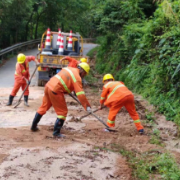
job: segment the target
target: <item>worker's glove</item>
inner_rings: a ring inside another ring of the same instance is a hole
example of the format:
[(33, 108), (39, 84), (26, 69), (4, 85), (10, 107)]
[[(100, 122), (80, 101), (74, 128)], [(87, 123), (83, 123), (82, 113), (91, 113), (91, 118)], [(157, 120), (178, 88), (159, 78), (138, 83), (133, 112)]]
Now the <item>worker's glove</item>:
[(36, 64), (36, 66), (40, 66), (41, 65), (38, 61)]
[(27, 84), (30, 85), (31, 81), (29, 80)]
[(87, 110), (90, 114), (92, 112), (91, 107), (87, 107)]
[(30, 85), (31, 81), (25, 78), (24, 79), (26, 82), (26, 84)]
[(99, 110), (102, 110), (103, 108), (103, 104), (101, 104), (100, 103)]

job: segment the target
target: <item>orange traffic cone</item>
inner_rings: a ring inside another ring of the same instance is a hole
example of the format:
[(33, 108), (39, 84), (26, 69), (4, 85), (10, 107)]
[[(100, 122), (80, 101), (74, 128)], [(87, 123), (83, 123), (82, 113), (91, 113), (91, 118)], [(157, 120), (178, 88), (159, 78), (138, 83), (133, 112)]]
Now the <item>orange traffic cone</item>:
[(61, 36), (61, 40), (58, 52), (59, 55), (63, 55), (64, 51), (64, 42), (62, 34)]
[(68, 43), (67, 50), (72, 51), (72, 30), (70, 30), (70, 33)]
[(56, 44), (57, 50), (59, 48), (61, 41), (61, 29), (59, 29), (58, 32), (57, 45)]
[(50, 28), (48, 28), (47, 31), (46, 38), (45, 47), (46, 49), (50, 49), (51, 47), (51, 42), (50, 37), (51, 33), (50, 32)]

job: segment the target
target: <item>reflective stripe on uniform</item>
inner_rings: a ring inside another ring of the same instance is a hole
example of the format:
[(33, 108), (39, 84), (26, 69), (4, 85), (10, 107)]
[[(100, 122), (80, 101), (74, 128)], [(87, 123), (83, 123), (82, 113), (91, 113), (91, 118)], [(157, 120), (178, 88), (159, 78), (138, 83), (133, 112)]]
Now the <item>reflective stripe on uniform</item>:
[(113, 82), (109, 82), (103, 86), (106, 88), (107, 88), (107, 86), (111, 83)]
[(105, 97), (101, 97), (101, 100), (107, 99)]
[(65, 119), (67, 118), (65, 116), (59, 115), (58, 114), (57, 118), (62, 119), (66, 120)]
[(140, 123), (140, 120), (134, 120), (134, 123)]
[[(26, 72), (25, 68), (24, 70), (23, 68), (22, 73)], [(15, 75), (19, 75), (16, 71), (15, 69)], [(16, 63), (16, 67), (14, 68), (17, 68), (18, 63)], [(27, 65), (27, 67), (28, 67), (28, 66)]]
[(67, 70), (70, 74), (75, 84), (76, 80), (76, 79), (74, 75), (71, 70), (70, 70), (67, 68), (62, 68), (66, 70)]
[(65, 90), (69, 93), (71, 92), (66, 85), (62, 78), (57, 74), (54, 76), (59, 79)]
[(116, 121), (112, 121), (108, 119), (107, 122), (110, 124), (114, 124), (115, 122)]
[[(16, 69), (17, 69), (18, 63), (16, 63), (15, 69)], [(15, 71), (15, 75), (18, 75), (16, 71), (16, 70)]]
[(123, 85), (119, 85), (115, 87), (108, 97), (109, 100), (110, 96), (114, 94), (117, 89), (121, 87), (126, 87)]
[(77, 96), (82, 94), (86, 94), (85, 93), (84, 91), (80, 91), (82, 92), (77, 92), (76, 94)]

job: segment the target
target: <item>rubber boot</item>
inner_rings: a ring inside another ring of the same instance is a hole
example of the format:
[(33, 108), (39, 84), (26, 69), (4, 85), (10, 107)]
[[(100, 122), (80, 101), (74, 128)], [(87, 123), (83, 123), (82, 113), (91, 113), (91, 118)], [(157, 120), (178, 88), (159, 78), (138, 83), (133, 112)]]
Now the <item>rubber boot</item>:
[(36, 113), (34, 119), (32, 123), (31, 130), (34, 131), (34, 132), (39, 130), (37, 127), (37, 125), (39, 122), (42, 116), (43, 115), (41, 115), (38, 113)]
[(29, 107), (28, 102), (28, 95), (25, 95), (24, 98), (24, 105), (28, 107)]
[(66, 137), (60, 133), (60, 131), (64, 123), (64, 120), (57, 118), (56, 122), (55, 122), (53, 135), (54, 137), (61, 138)]
[(10, 95), (9, 98), (9, 100), (7, 104), (5, 105), (8, 106), (12, 105), (12, 104), (14, 97), (15, 96)]
[(140, 135), (143, 135), (144, 133), (144, 129), (140, 129), (139, 132)]

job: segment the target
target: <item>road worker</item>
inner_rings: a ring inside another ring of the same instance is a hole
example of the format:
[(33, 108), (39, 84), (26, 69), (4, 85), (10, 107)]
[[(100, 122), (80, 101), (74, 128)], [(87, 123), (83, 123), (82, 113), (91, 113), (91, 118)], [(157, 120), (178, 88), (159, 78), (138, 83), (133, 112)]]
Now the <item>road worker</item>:
[(135, 108), (134, 97), (132, 93), (122, 82), (118, 81), (114, 81), (114, 77), (110, 74), (106, 74), (103, 78), (103, 84), (104, 82), (103, 91), (101, 95), (100, 104), (99, 110), (100, 109), (102, 109), (103, 105), (103, 104), (108, 107), (110, 108), (109, 114), (108, 116), (107, 125), (110, 127), (115, 127), (115, 119), (117, 114), (122, 107), (125, 106), (126, 110), (128, 111), (131, 117), (134, 121), (136, 127), (140, 134), (142, 134), (144, 133), (144, 129), (142, 125), (141, 124), (138, 113), (137, 113)]
[(83, 57), (84, 58), (79, 59), (81, 60), (79, 61), (71, 57), (67, 56), (63, 58), (60, 60), (60, 62), (61, 64), (63, 60), (68, 60), (69, 62), (68, 67), (72, 67), (77, 68), (78, 64), (83, 62), (87, 63), (87, 59)]
[(90, 68), (88, 64), (86, 63), (80, 63), (77, 68), (68, 67), (63, 69), (49, 80), (45, 87), (43, 100), (42, 104), (39, 109), (38, 109), (33, 121), (32, 124), (31, 130), (33, 131), (37, 131), (38, 130), (37, 125), (39, 122), (42, 116), (48, 111), (51, 106), (53, 106), (57, 115), (57, 118), (55, 123), (54, 128), (53, 136), (60, 138), (65, 136), (60, 133), (60, 131), (66, 118), (68, 112), (64, 96), (64, 93), (70, 93), (73, 91), (75, 91), (78, 98), (85, 110), (86, 110), (91, 113), (91, 108), (89, 103), (82, 88), (82, 78), (89, 73)]
[(28, 102), (29, 88), (27, 87), (26, 91), (25, 88), (28, 85), (26, 84), (30, 84), (29, 77), (30, 77), (29, 70), (29, 62), (31, 61), (35, 61), (37, 65), (38, 64), (40, 63), (36, 60), (35, 56), (25, 56), (24, 54), (20, 53), (17, 57), (17, 62), (15, 68), (15, 74), (14, 76), (15, 80), (13, 89), (9, 97), (9, 102), (8, 100), (7, 106), (8, 106), (12, 105), (13, 99), (16, 95), (20, 87), (21, 87), (24, 92), (25, 89), (24, 96), (24, 104), (29, 107)]

